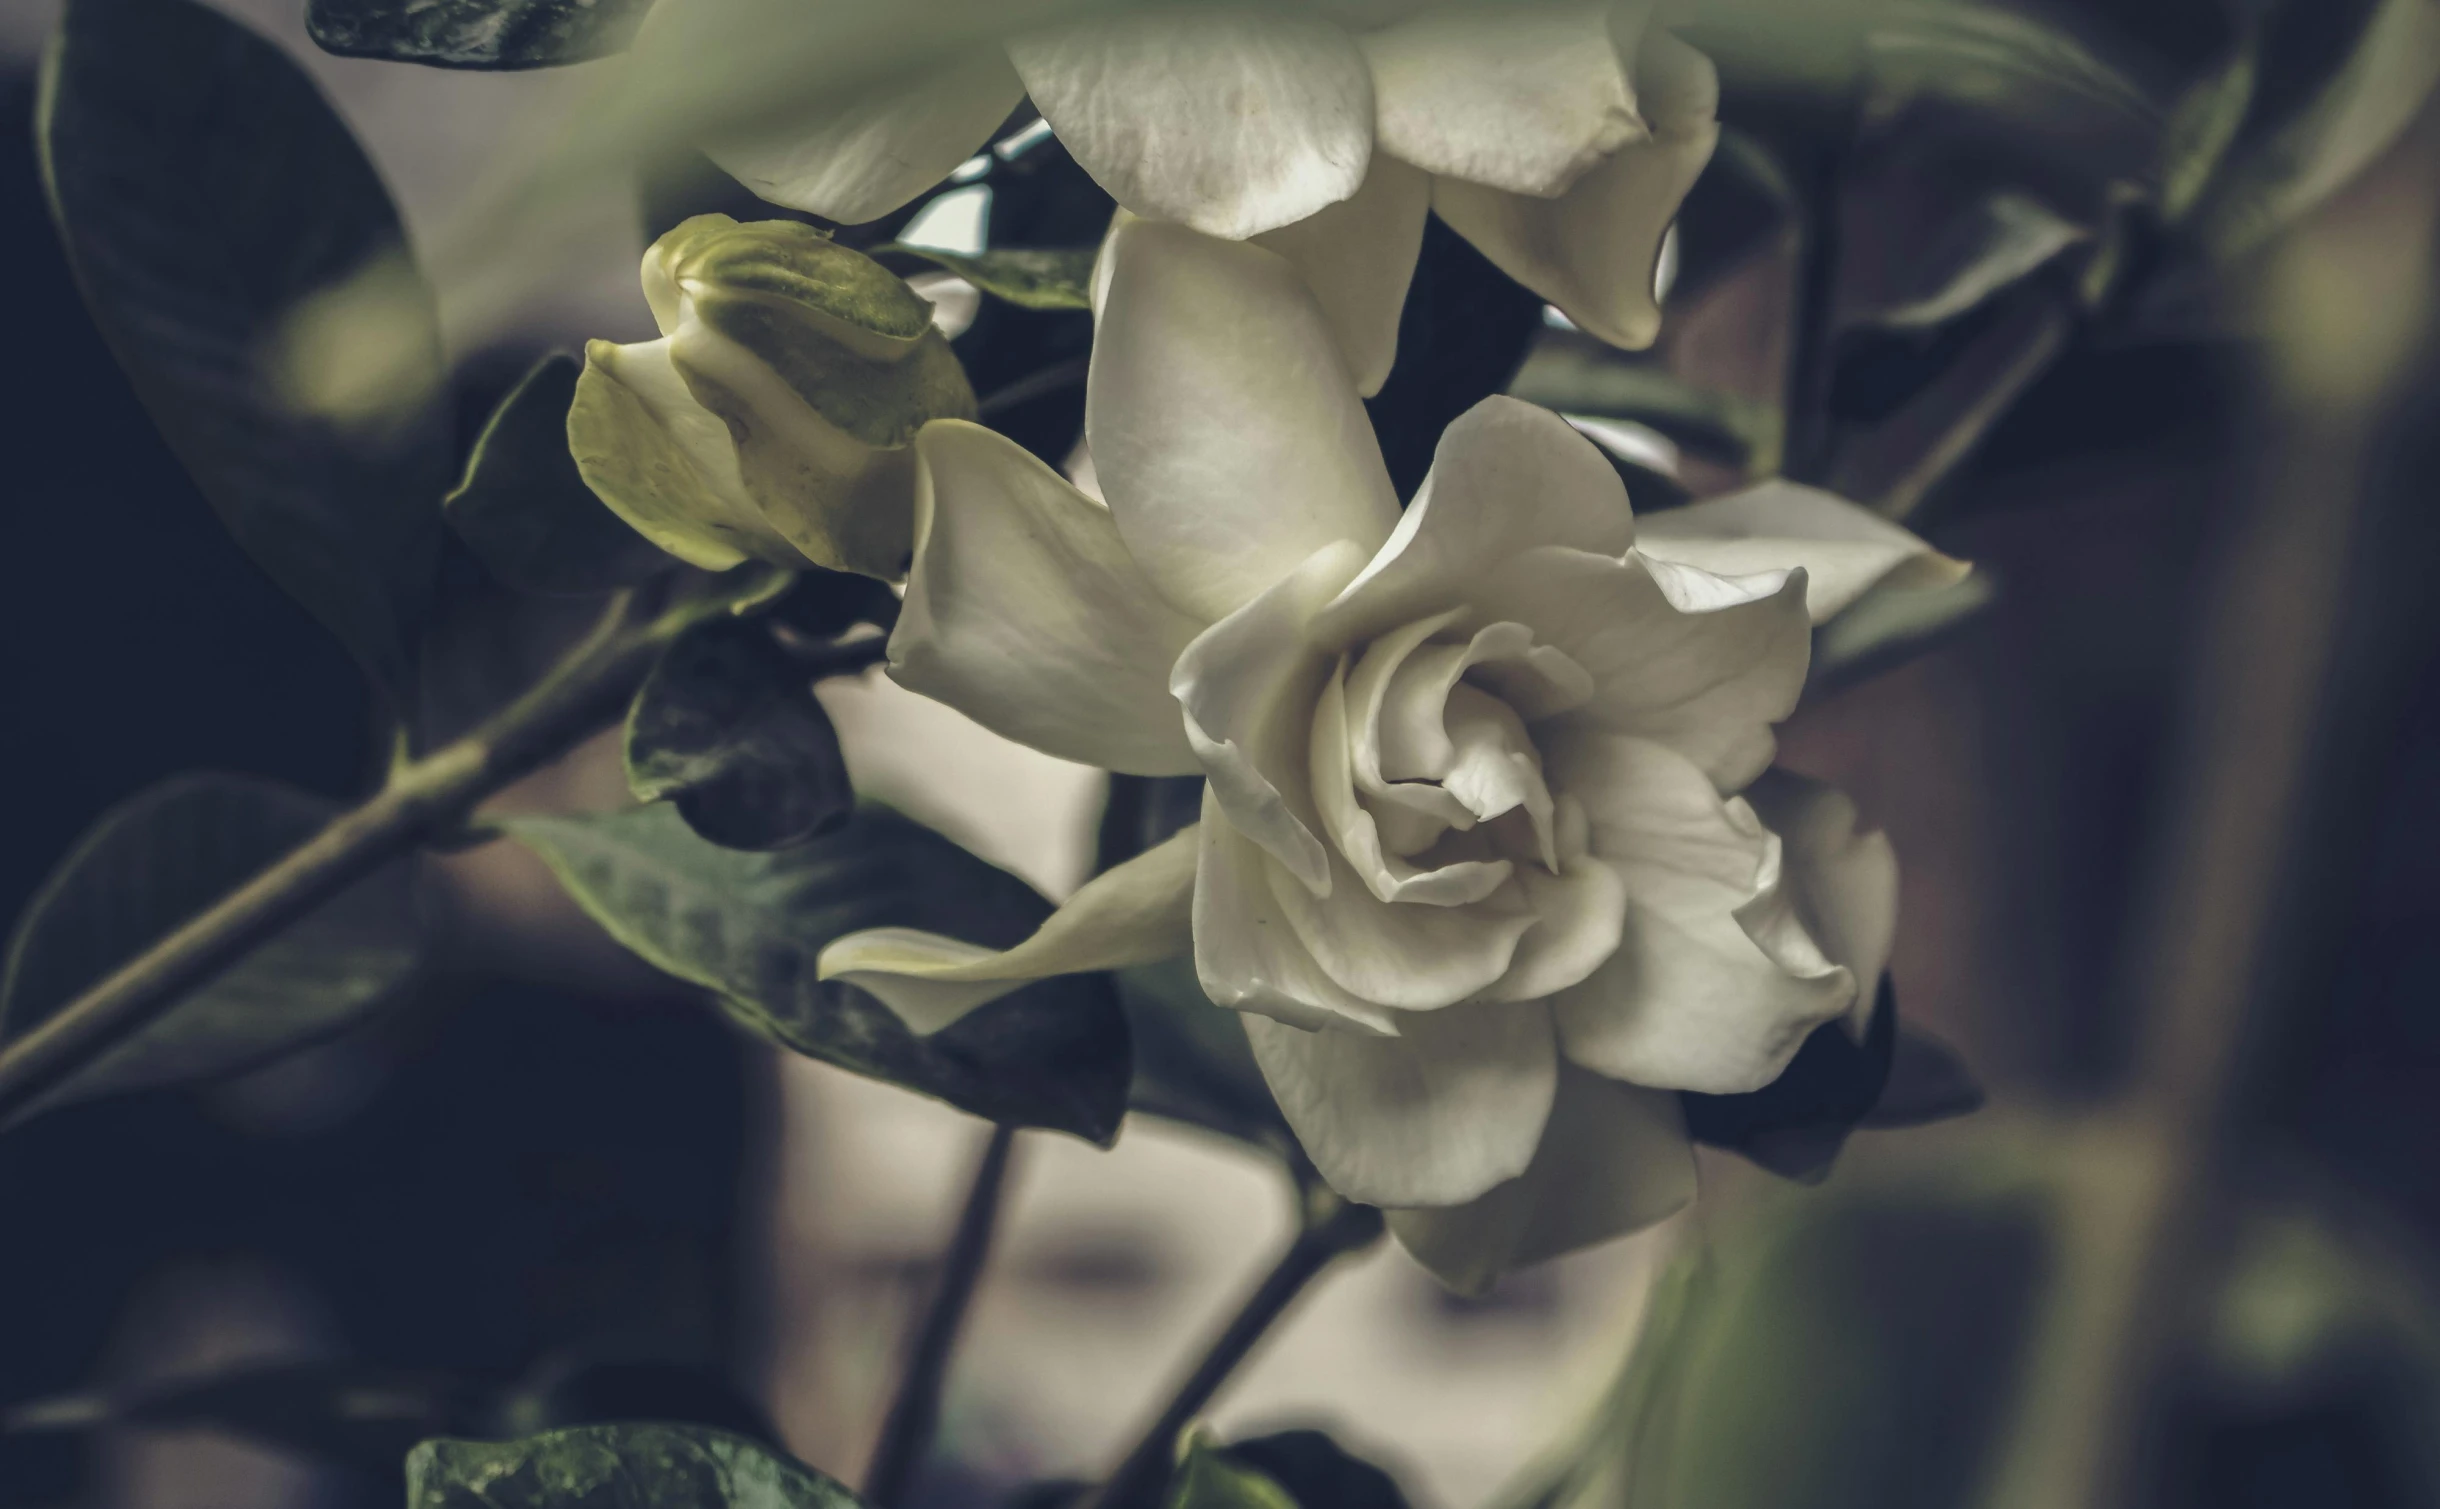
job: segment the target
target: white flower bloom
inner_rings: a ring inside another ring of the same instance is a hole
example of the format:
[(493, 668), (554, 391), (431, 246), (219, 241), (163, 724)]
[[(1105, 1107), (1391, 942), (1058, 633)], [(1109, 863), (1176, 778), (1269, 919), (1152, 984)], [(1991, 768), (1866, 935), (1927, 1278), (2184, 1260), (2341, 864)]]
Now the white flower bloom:
[(1649, 0), (1424, 10), (1365, 30), (1275, 10), (1171, 9), (1094, 17), (954, 57), (910, 82), (816, 103), (803, 117), (710, 144), (711, 156), (765, 199), (852, 224), (884, 215), (945, 178), (1029, 95), (1067, 150), (1128, 211), (1229, 239), (1259, 238), (1299, 268), (1327, 313), (1362, 393), (1385, 380), (1427, 210), (1432, 208), (1499, 266), (1596, 336), (1627, 348), (1649, 345), (1658, 328), (1652, 283), (1662, 235), (1716, 143), (1717, 76), (1707, 58), (1648, 24)]
[(1892, 576), (1943, 580), (1963, 570), (1905, 532), (1824, 493), (1780, 483), (1636, 523), (1615, 470), (1558, 416), (1507, 398), (1488, 399), (1448, 429), (1423, 489), (1403, 516), (1325, 315), (1281, 256), (1140, 219), (1112, 236), (1088, 393), (1087, 432), (1106, 507), (987, 429), (943, 420), (920, 433), (916, 559), (890, 656), (894, 676), (1020, 742), (1121, 771), (1207, 778), (1200, 824), (1085, 886), (1031, 941), (1005, 953), (891, 928), (840, 939), (820, 961), (929, 1031), (1031, 977), (1192, 954), (1207, 994), (1242, 1013), (1263, 1073), (1316, 1166), (1344, 1196), (1388, 1207), (1405, 1243), (1457, 1285), (1654, 1220), (1688, 1197), (1692, 1166), (1672, 1090), (1747, 1091), (1770, 1082), (1817, 1024), (1864, 1021), (1894, 928), (1895, 860), (1842, 796), (1771, 767), (1774, 723), (1793, 708), (1808, 666), (1810, 626)]

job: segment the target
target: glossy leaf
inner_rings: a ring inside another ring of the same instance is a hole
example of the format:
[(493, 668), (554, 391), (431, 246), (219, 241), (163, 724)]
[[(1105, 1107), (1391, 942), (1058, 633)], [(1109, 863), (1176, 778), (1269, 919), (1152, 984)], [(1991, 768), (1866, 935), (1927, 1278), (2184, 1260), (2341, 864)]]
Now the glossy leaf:
[(1192, 961), (1182, 959), (1118, 970), (1112, 975), (1129, 1023), (1135, 1058), (1129, 1101), (1133, 1110), (1215, 1131), (1298, 1163), (1303, 1157), (1254, 1061), (1239, 1013), (1213, 1004), (1198, 983)]
[(401, 689), (438, 560), (441, 498), (449, 464), (439, 336), (430, 296), (407, 262), (399, 216), (373, 167), (313, 83), (275, 46), (219, 12), (187, 0), (68, 0), (37, 104), (41, 167), (70, 259), (95, 319), (162, 433), (242, 546), (281, 586), (316, 613), (391, 690)]
[(624, 757), (631, 790), (643, 801), (672, 800), (691, 829), (711, 842), (733, 849), (767, 850), (791, 847), (845, 824), (853, 807), (853, 792), (831, 721), (813, 696), (808, 675), (776, 642), (769, 626), (755, 619), (711, 618), (676, 639), (637, 692), (626, 722)]
[[(106, 814), (55, 871), (16, 924), (0, 985), (0, 1038), (14, 1038), (37, 1025), (115, 968), (313, 836), (338, 810), (336, 803), (264, 780), (198, 774), (159, 785)], [(333, 1035), (378, 1009), (412, 979), (421, 959), (422, 941), (408, 867), (401, 863), (374, 874), (291, 926), (37, 1103), (37, 1110), (98, 1096), (234, 1073)]]
[(845, 1488), (805, 1465), (745, 1438), (701, 1427), (642, 1423), (581, 1426), (506, 1442), (431, 1440), (418, 1445), (407, 1459), (407, 1509), (859, 1509), (860, 1501)]
[(1090, 284), (1097, 248), (996, 248), (972, 254), (894, 242), (871, 253), (876, 257), (898, 256), (919, 259), (959, 276), (986, 294), (1022, 308), (1041, 310), (1085, 310), (1090, 308)]
[(814, 976), (819, 950), (844, 933), (877, 926), (919, 927), (992, 947), (1012, 947), (1052, 910), (1030, 887), (903, 817), (879, 808), (860, 809), (843, 829), (789, 851), (757, 855), (720, 848), (694, 834), (672, 808), (657, 805), (597, 818), (512, 818), (508, 830), (542, 857), (576, 901), (620, 942), (665, 972), (712, 990), (738, 1022), (797, 1051), (934, 1097), (994, 1121), (1064, 1130), (1100, 1143), (1115, 1137), (1124, 1109), (1131, 1056), (1126, 1021), (1104, 975), (1069, 976), (1038, 982), (986, 1006), (931, 1037), (918, 1037), (873, 997)]
[(567, 423), (582, 362), (556, 353), (540, 362), (496, 408), (470, 455), (464, 475), (442, 504), (448, 523), (496, 579), (517, 590), (552, 595), (590, 595), (645, 581), (680, 564), (626, 525), (586, 487), (569, 450)]
[(318, 46), (335, 54), (458, 69), (513, 70), (557, 66), (609, 55), (627, 47), (652, 0), (311, 0), (306, 16), (308, 33)]

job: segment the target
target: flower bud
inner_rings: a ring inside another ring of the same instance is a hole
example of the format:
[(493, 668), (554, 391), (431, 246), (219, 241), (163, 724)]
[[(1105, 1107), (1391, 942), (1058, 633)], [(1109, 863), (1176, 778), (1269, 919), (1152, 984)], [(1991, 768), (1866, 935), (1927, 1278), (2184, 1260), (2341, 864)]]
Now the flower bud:
[(805, 224), (782, 221), (741, 224), (722, 214), (687, 219), (656, 242), (643, 258), (643, 288), (662, 338), (629, 346), (593, 340), (569, 417), (569, 444), (585, 481), (609, 507), (660, 547), (696, 566), (723, 571), (750, 557), (798, 568), (809, 563), (887, 578), (903, 574), (911, 549), (915, 432), (932, 418), (973, 416), (974, 397), (959, 363), (932, 322), (930, 304), (883, 267)]

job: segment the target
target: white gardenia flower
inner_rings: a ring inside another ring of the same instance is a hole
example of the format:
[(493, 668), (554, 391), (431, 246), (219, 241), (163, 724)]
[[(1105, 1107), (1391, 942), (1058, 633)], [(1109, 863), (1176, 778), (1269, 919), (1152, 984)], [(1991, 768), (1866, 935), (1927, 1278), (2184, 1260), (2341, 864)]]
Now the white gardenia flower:
[(889, 659), (895, 678), (1037, 749), (1124, 772), (1208, 778), (1199, 825), (1089, 883), (1030, 940), (1004, 953), (900, 928), (850, 935), (823, 953), (820, 971), (868, 989), (925, 1032), (1030, 978), (1187, 954), (1212, 1000), (1238, 1009), (1276, 1099), (1319, 1170), (1343, 1196), (1389, 1208), (1393, 1231), (1457, 1286), (1656, 1220), (1691, 1194), (1692, 1164), (1673, 1090), (1736, 1092), (1767, 1085), (1819, 1023), (1865, 1021), (1894, 927), (1895, 859), (1836, 792), (1768, 767), (1807, 670), (1811, 625), (1887, 579), (1947, 580), (1964, 570), (1903, 531), (1824, 493), (1779, 483), (1636, 522), (1613, 467), (1554, 413), (1495, 396), (1448, 429), (1424, 487), (1403, 515), (1327, 321), (1293, 268), (1272, 251), (1139, 219), (1113, 235), (1089, 381), (1086, 428), (1106, 507), (989, 430), (944, 420), (918, 434), (917, 554)]
[(1649, 345), (1659, 328), (1653, 274), (1663, 233), (1716, 143), (1717, 76), (1709, 60), (1650, 23), (1650, 0), (1610, 4), (1511, 4), (1433, 9), (1393, 6), (1389, 23), (1367, 26), (1275, 10), (1180, 8), (1097, 16), (952, 57), (911, 81), (814, 103), (797, 119), (707, 144), (717, 162), (766, 199), (850, 224), (871, 220), (906, 204), (979, 150), (1019, 102), (1029, 96), (1068, 151), (1127, 211), (1229, 239), (1259, 238), (1297, 267), (1322, 305), (1363, 393), (1376, 392), (1393, 362), (1398, 316), (1431, 209), (1505, 271), (1600, 338), (1628, 348)]

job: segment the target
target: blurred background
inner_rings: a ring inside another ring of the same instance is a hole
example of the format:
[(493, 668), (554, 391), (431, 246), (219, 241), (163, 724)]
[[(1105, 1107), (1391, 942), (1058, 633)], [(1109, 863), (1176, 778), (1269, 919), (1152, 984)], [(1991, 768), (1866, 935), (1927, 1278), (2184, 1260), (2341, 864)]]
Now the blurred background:
[[(1957, 1046), (1990, 1096), (1974, 1118), (1856, 1139), (1826, 1182), (1801, 1186), (1706, 1149), (1699, 1212), (1457, 1301), (1390, 1248), (1329, 1279), (1220, 1400), (1224, 1434), (1318, 1422), (1394, 1472), (1422, 1509), (1495, 1503), (1952, 1506), (2440, 1504), (2440, 1000), (2440, 531), (2433, 310), (2440, 118), (2428, 109), (2343, 190), (2134, 338), (2069, 342), (1916, 518), (1996, 589), (1991, 604), (1928, 654), (1812, 700), (1784, 730), (1783, 761), (1849, 790), (1902, 856), (1903, 915), (1893, 977), (1905, 1017)], [(763, 1432), (852, 1483), (876, 1432), (911, 1314), (986, 1129), (949, 1109), (748, 1043), (590, 930), (531, 859), (500, 845), (431, 863), (425, 883), (455, 963), (403, 1012), (239, 1081), (76, 1106), (0, 1140), (0, 1506), (279, 1507), (394, 1502), (380, 1470), (168, 1423), (59, 1430), (77, 1400), (261, 1361), (514, 1381), (538, 1419), (679, 1415)], [(238, 553), (156, 437), (78, 302), (44, 210), (27, 127), (43, 0), (15, 0), (0, 16), (0, 249), (19, 322), (9, 545), (0, 560), (0, 767), (10, 788), (0, 899), (12, 916), (92, 817), (140, 786), (185, 768), (241, 769), (346, 797), (376, 768), (370, 711), (346, 657)], [(1021, 1137), (1010, 1220), (952, 1380), (941, 1444), (917, 1501), (963, 1506), (1106, 1464), (1292, 1228), (1277, 1169), (1220, 1140), (1137, 1117), (1113, 1153), (1040, 1132)], [(824, 685), (857, 782), (1059, 897), (1090, 872), (1103, 779), (1015, 747), (875, 677)], [(518, 76), (452, 73), (330, 58), (308, 44), (290, 0), (230, 0), (319, 79), (383, 168), (418, 237), (437, 236), (514, 139), (547, 131), (594, 85), (595, 65)], [(650, 333), (634, 276), (654, 198), (621, 191), (568, 207), (564, 261), (507, 322), (478, 290), (441, 289), (462, 386), (463, 434), (540, 352)], [(1801, 249), (1768, 227), (1684, 249), (1655, 366), (1761, 403), (1778, 395)], [(567, 631), (459, 569), (426, 719), (446, 726)], [(1844, 423), (1871, 426), (1947, 360), (1919, 346), (1861, 350), (1841, 373)], [(1643, 505), (1718, 486), (1716, 460), (1636, 426), (1609, 433)], [(501, 798), (510, 807), (610, 806), (625, 799), (614, 747), (599, 741)], [(1532, 319), (1518, 392), (1550, 387), (1589, 342)], [(1856, 235), (1897, 214), (1865, 191), (1905, 162), (1865, 161)], [(1028, 240), (970, 200), (961, 234)], [(1064, 456), (1074, 434), (1046, 409), (1039, 448)]]

